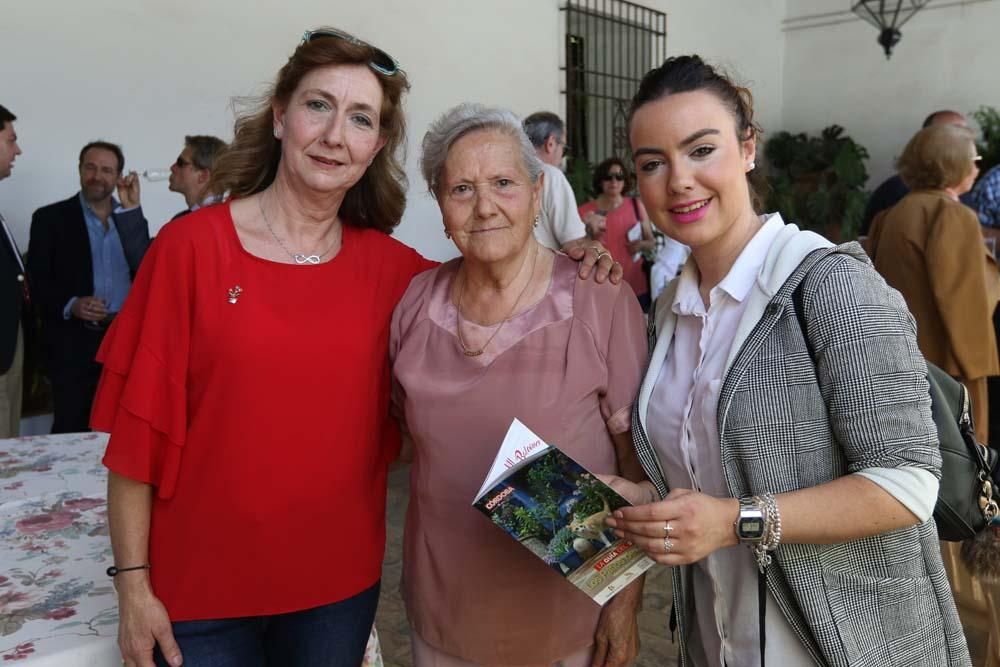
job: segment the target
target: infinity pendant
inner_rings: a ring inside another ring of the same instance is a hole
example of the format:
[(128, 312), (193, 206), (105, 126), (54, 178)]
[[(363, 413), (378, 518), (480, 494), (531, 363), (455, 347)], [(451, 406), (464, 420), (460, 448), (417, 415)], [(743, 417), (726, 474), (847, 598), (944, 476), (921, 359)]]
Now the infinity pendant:
[(316, 255), (305, 255), (301, 253), (295, 253), (293, 256), (294, 261), (298, 264), (319, 264), (321, 260), (320, 256)]

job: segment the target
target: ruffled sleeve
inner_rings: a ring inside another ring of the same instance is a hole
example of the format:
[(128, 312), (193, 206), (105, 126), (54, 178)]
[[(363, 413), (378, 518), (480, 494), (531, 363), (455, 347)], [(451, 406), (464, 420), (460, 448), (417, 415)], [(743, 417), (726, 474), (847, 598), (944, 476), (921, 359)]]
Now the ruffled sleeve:
[(111, 434), (103, 462), (107, 468), (126, 477), (153, 485), (160, 499), (169, 499), (175, 491), (187, 430), (187, 393), (186, 384), (189, 356), (194, 272), (191, 243), (168, 225), (161, 232), (145, 257), (123, 308), (108, 332), (98, 354), (98, 360), (104, 367), (92, 410), (91, 427)]

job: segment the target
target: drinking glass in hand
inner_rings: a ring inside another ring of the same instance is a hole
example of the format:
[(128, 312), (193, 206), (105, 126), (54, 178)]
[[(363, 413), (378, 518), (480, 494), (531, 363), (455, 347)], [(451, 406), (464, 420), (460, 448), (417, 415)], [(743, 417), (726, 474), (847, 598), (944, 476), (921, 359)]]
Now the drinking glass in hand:
[(104, 315), (101, 319), (95, 320), (84, 320), (84, 326), (90, 329), (100, 331), (106, 329), (111, 320), (112, 316), (111, 313), (107, 312), (108, 300), (100, 295), (95, 294), (95, 300), (99, 301), (104, 311)]

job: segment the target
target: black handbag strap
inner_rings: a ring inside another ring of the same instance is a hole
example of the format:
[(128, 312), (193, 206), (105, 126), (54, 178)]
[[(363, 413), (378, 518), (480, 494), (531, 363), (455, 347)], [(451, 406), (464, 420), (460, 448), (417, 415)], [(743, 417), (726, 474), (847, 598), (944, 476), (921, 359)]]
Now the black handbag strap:
[(765, 667), (765, 651), (766, 639), (765, 620), (766, 606), (767, 584), (767, 566), (758, 569), (758, 602), (759, 624), (760, 666)]

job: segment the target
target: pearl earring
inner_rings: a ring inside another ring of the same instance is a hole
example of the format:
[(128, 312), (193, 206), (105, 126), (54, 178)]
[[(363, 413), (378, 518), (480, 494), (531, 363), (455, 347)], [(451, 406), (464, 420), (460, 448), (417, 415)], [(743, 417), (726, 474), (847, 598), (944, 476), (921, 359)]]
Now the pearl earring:
[(536, 227), (539, 225), (540, 221), (540, 215), (536, 215), (534, 219), (534, 225), (532, 226)]
[(282, 133), (280, 127), (275, 127), (273, 131), (273, 134), (276, 139), (281, 139)]
[(748, 171), (751, 171), (755, 169), (755, 161), (753, 161), (749, 164)]

